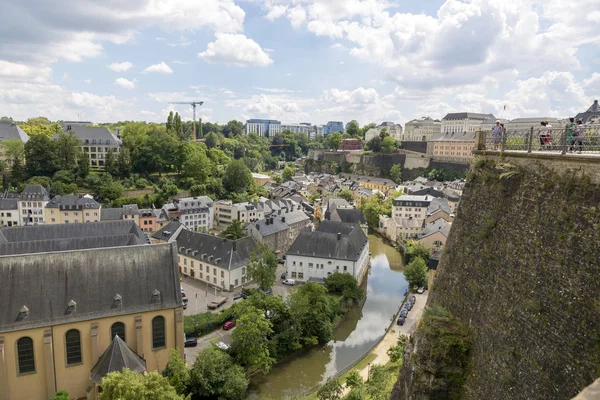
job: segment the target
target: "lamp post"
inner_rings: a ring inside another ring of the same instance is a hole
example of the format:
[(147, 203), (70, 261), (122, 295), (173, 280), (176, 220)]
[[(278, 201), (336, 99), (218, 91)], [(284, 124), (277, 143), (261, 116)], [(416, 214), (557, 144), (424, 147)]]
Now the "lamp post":
[(370, 379), (370, 371), (371, 363), (368, 363), (368, 370), (367, 379), (367, 383)]

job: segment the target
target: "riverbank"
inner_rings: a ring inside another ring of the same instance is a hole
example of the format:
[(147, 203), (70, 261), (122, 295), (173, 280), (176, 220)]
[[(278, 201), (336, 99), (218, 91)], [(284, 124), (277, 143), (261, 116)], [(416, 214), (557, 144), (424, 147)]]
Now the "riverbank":
[[(403, 326), (396, 325), (390, 329), (379, 343), (360, 361), (352, 368), (339, 377), (338, 382), (344, 387), (342, 396), (348, 395), (349, 390), (345, 385), (347, 376), (352, 372), (358, 372), (363, 381), (367, 381), (369, 376), (369, 372), (372, 365), (379, 365), (390, 366), (390, 359), (387, 353), (388, 349), (396, 345), (400, 334), (405, 334), (411, 336), (414, 332), (419, 322), (422, 317), (429, 293), (427, 290), (423, 295), (415, 294), (416, 298), (416, 302), (409, 314)], [(308, 396), (301, 399), (303, 400), (314, 400), (318, 399), (316, 391)], [(389, 390), (396, 378), (395, 374)]]

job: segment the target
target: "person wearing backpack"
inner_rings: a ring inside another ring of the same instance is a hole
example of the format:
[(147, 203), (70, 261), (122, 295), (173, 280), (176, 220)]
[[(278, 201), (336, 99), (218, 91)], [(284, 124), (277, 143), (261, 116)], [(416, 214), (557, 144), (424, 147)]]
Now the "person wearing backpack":
[(574, 135), (575, 127), (576, 127), (575, 120), (574, 118), (569, 118), (569, 126), (567, 132), (567, 143), (569, 152), (573, 152)]
[(577, 120), (576, 127), (575, 125), (573, 136), (574, 150), (579, 154), (581, 154), (583, 149), (583, 142), (585, 134), (584, 129), (583, 121), (581, 120)]

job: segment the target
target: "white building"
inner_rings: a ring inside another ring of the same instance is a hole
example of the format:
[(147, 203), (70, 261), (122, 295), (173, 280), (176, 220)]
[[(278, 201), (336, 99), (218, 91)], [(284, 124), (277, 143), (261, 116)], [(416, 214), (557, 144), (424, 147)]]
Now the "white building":
[(392, 206), (392, 218), (411, 218), (424, 220), (427, 216), (427, 211), (430, 204), (433, 199), (433, 197), (429, 195), (403, 195), (393, 199)]
[(282, 126), (280, 121), (274, 120), (255, 119), (251, 119), (246, 122), (246, 134), (255, 133), (262, 137), (272, 137), (274, 136), (282, 131)]
[(305, 134), (309, 136), (312, 129), (312, 125), (309, 123), (301, 123), (297, 124), (282, 124), (281, 127), (281, 131), (285, 131), (288, 130), (292, 132), (293, 133), (301, 133)]
[(0, 192), (0, 227), (9, 227), (20, 226), (20, 220), (19, 215), (18, 204), (19, 200), (18, 195), (13, 194), (6, 192)]
[(243, 224), (260, 220), (264, 218), (264, 210), (258, 209), (256, 205), (247, 202), (243, 203), (233, 203), (229, 200), (220, 200), (215, 202), (215, 224), (223, 226), (227, 226), (231, 224), (233, 220), (238, 220)]
[(212, 229), (214, 220), (214, 202), (210, 197), (204, 196), (197, 197), (192, 197), (176, 199), (171, 203), (162, 207), (171, 216), (178, 217), (180, 222), (190, 229), (205, 232)]
[(399, 141), (403, 140), (403, 129), (400, 124), (396, 124), (392, 122), (383, 122), (382, 124), (374, 128), (369, 129), (365, 134), (365, 142), (367, 142), (374, 138), (374, 137), (379, 136), (383, 129), (386, 129), (390, 136)]
[(529, 130), (533, 127), (535, 131), (541, 127), (541, 122), (546, 121), (555, 129), (564, 129), (566, 122), (555, 118), (543, 117), (537, 117), (535, 118), (517, 118), (505, 123), (505, 127), (507, 132), (521, 132)]
[(405, 127), (404, 140), (407, 141), (428, 141), (433, 136), (440, 133), (441, 131), (442, 124), (439, 120), (435, 120), (429, 117), (424, 117), (420, 119), (415, 119), (410, 121), (406, 123)]
[(383, 215), (380, 215), (378, 231), (392, 242), (398, 242), (404, 239), (415, 238), (419, 236), (423, 231), (425, 223), (424, 219), (408, 217), (398, 217), (394, 218)]
[(351, 274), (360, 283), (367, 269), (369, 262), (369, 239), (359, 225), (328, 221), (323, 221), (315, 231), (306, 229), (301, 232), (287, 252), (286, 257), (286, 273), (288, 278), (305, 282), (309, 280), (320, 281), (335, 272)]
[(491, 121), (495, 123), (496, 117), (492, 114), (486, 114), (466, 112), (462, 112), (460, 113), (448, 113), (442, 120), (441, 132), (445, 134), (452, 133), (473, 133), (478, 131), (481, 129), (481, 125), (488, 123)]
[(189, 277), (225, 291), (232, 291), (248, 282), (246, 266), (250, 259), (252, 251), (256, 248), (257, 244), (253, 237), (248, 236), (237, 240), (230, 240), (207, 234), (185, 230), (181, 230), (175, 239), (179, 252), (178, 256), (180, 273)]
[(18, 205), (19, 218), (21, 226), (43, 224), (45, 223), (44, 216), (44, 208), (49, 201), (49, 195), (47, 190), (42, 185), (36, 184), (27, 184), (20, 195)]

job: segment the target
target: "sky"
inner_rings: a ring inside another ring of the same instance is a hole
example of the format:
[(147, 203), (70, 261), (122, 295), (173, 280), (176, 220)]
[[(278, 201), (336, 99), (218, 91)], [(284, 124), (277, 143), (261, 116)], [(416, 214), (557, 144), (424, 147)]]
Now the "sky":
[(197, 118), (222, 124), (232, 119), (267, 118), (289, 123), (357, 120), (361, 124), (391, 121), (404, 125), (409, 120), (426, 116), (441, 118), (447, 113), (464, 111), (493, 113), (499, 118), (534, 117), (567, 117), (586, 110), (600, 95), (600, 0), (146, 0), (1, 0), (4, 18), (0, 28), (0, 114), (18, 120), (44, 115), (52, 120), (86, 120), (97, 122), (136, 120), (163, 122), (170, 111), (178, 111), (186, 121), (192, 118), (192, 106), (168, 104), (172, 102), (205, 101), (197, 110)]

